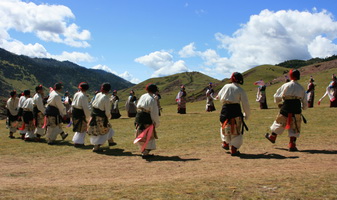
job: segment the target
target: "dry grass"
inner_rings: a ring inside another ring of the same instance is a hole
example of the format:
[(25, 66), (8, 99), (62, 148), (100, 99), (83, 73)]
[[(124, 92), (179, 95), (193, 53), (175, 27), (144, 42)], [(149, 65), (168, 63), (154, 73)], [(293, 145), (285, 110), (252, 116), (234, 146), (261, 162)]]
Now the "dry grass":
[[(303, 112), (309, 123), (303, 126), (303, 132), (298, 141), (299, 152), (290, 152), (286, 151), (288, 140), (287, 134), (280, 136), (276, 144), (269, 143), (263, 136), (273, 121), (278, 111), (274, 105), (269, 102), (270, 110), (259, 110), (257, 104), (253, 98), (254, 94), (250, 93), (253, 116), (247, 123), (251, 131), (245, 133), (244, 144), (240, 150), (244, 154), (241, 158), (229, 156), (220, 146), (219, 125), (218, 119), (220, 107), (218, 101), (216, 105), (218, 111), (211, 113), (204, 112), (204, 102), (190, 103), (187, 109), (188, 115), (177, 115), (175, 106), (165, 106), (161, 120), (162, 124), (158, 130), (159, 137), (158, 144), (158, 149), (154, 152), (157, 156), (147, 161), (140, 158), (138, 148), (132, 144), (133, 138), (133, 119), (128, 119), (124, 112), (121, 119), (111, 121), (116, 134), (115, 139), (118, 145), (110, 149), (105, 146), (106, 150), (104, 154), (95, 154), (91, 152), (88, 137), (86, 141), (89, 147), (82, 149), (77, 149), (72, 146), (71, 139), (73, 133), (67, 129), (70, 134), (69, 138), (55, 146), (49, 146), (44, 143), (26, 143), (19, 139), (8, 140), (4, 121), (0, 121), (1, 140), (0, 153), (0, 199), (336, 199), (337, 193), (337, 139), (335, 126), (337, 110), (325, 104)], [(272, 93), (273, 88), (266, 92)]]

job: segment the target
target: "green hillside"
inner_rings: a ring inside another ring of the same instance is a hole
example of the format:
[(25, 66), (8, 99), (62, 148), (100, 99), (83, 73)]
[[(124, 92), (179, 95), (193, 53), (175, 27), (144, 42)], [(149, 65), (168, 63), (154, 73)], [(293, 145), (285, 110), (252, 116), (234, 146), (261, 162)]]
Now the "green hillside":
[(198, 72), (183, 72), (185, 73), (180, 73), (164, 77), (156, 78), (152, 78), (138, 84), (130, 88), (118, 91), (119, 96), (122, 102), (126, 100), (129, 94), (130, 90), (134, 90), (138, 98), (145, 92), (145, 88), (148, 83), (153, 83), (157, 85), (160, 91), (162, 97), (161, 104), (164, 105), (175, 104), (175, 98), (180, 89), (180, 85), (185, 85), (186, 90), (189, 101), (193, 101), (200, 100), (200, 93), (204, 94), (204, 89), (208, 86), (209, 82), (211, 82), (216, 85), (221, 81), (218, 80)]
[(120, 89), (131, 87), (133, 84), (115, 75), (102, 70), (88, 69), (77, 65), (68, 61), (61, 62), (53, 59), (48, 59), (32, 58), (25, 56), (20, 56), (9, 52), (0, 48), (0, 97), (7, 97), (10, 90), (16, 89), (17, 91), (21, 91), (25, 89), (29, 89), (34, 90), (36, 85), (41, 84), (47, 88), (52, 86), (57, 82), (62, 82), (64, 85), (64, 91), (68, 90), (72, 94), (77, 91), (77, 87), (80, 82), (87, 81), (91, 87), (89, 92), (93, 92), (98, 89), (103, 82), (110, 82), (115, 88)]

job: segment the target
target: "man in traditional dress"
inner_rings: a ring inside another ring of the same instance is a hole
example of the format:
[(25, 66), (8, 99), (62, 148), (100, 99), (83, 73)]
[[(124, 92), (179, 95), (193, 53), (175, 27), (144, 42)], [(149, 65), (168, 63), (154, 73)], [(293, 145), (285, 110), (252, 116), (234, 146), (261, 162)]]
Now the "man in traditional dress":
[(74, 98), (72, 102), (72, 114), (73, 130), (75, 133), (72, 140), (74, 142), (74, 146), (77, 147), (83, 147), (84, 145), (86, 132), (87, 130), (87, 125), (90, 119), (89, 99), (88, 98), (86, 93), (89, 88), (89, 84), (85, 82), (81, 82), (78, 87), (80, 91), (79, 90), (76, 94), (75, 92)]
[(16, 132), (18, 124), (17, 119), (18, 121), (18, 108), (19, 98), (17, 98), (17, 94), (15, 90), (14, 90), (10, 92), (10, 97), (7, 101), (6, 105), (7, 113), (7, 126), (9, 129), (9, 138), (13, 139), (15, 138), (13, 134)]
[(45, 130), (46, 129), (42, 128), (44, 124), (44, 119), (45, 107), (43, 102), (44, 94), (43, 86), (41, 85), (40, 85), (35, 88), (36, 93), (33, 97), (34, 104), (33, 113), (35, 121), (35, 132), (34, 132), (38, 140), (41, 136), (45, 135)]
[(213, 84), (211, 83), (210, 82), (208, 88), (207, 86), (206, 95), (206, 110), (207, 112), (211, 112), (216, 110), (214, 104), (214, 99), (215, 99), (213, 95), (214, 95)]
[(270, 128), (272, 134), (266, 133), (265, 137), (271, 142), (275, 143), (277, 136), (283, 133), (287, 128), (290, 140), (288, 147), (290, 151), (298, 151), (296, 145), (296, 141), (299, 136), (301, 131), (302, 111), (303, 110), (307, 109), (308, 105), (307, 97), (305, 89), (297, 82), (300, 78), (300, 71), (291, 69), (289, 72), (290, 82), (284, 84), (278, 89), (274, 95), (274, 102), (279, 103), (283, 102), (280, 112), (276, 119)]
[[(26, 133), (25, 136), (25, 141), (33, 141), (35, 138), (34, 129), (35, 131), (34, 118), (33, 112), (34, 108), (34, 100), (30, 96), (26, 96), (27, 98), (24, 102), (22, 106), (23, 111), (22, 115), (24, 124), (24, 129)], [(30, 90), (29, 93), (30, 95)]]
[(48, 145), (54, 145), (57, 138), (57, 135), (60, 134), (63, 141), (68, 135), (69, 134), (63, 132), (62, 125), (63, 120), (66, 120), (66, 109), (62, 102), (61, 92), (63, 88), (63, 84), (61, 83), (56, 83), (53, 89), (49, 95), (49, 97), (47, 101), (47, 106), (45, 112), (45, 116), (47, 120), (44, 125), (45, 128), (47, 126), (46, 136)]
[(18, 108), (18, 127), (21, 137), (22, 140), (26, 139), (25, 138), (26, 131), (25, 128), (25, 124), (23, 120), (23, 108), (22, 108), (24, 103), (30, 96), (30, 90), (24, 90), (24, 91), (19, 99)]
[(121, 116), (118, 106), (119, 101), (119, 97), (117, 95), (117, 90), (114, 90), (110, 99), (111, 105), (112, 103), (111, 108), (111, 119), (117, 119), (121, 117)]
[(318, 100), (318, 105), (320, 105), (321, 101), (327, 96), (329, 96), (330, 102), (330, 107), (337, 107), (337, 79), (335, 74), (332, 75), (332, 80), (326, 89), (326, 91), (325, 93), (319, 101)]
[(178, 109), (177, 113), (182, 114), (186, 114), (186, 96), (187, 94), (185, 90), (185, 86), (183, 85), (181, 85), (181, 88), (176, 97), (176, 101), (178, 104)]
[(155, 98), (155, 94), (158, 90), (157, 86), (153, 84), (149, 84), (146, 88), (148, 93), (142, 95), (139, 100), (137, 104), (137, 113), (135, 121), (136, 131), (136, 138), (134, 143), (138, 143), (142, 154), (142, 158), (145, 159), (154, 155), (148, 153), (152, 150), (156, 150), (156, 144), (155, 139), (158, 139), (155, 129), (159, 126), (160, 121), (159, 120), (159, 112), (157, 102)]
[(104, 151), (100, 147), (108, 140), (110, 146), (116, 145), (115, 144), (112, 138), (113, 138), (114, 132), (110, 125), (109, 120), (111, 116), (111, 107), (110, 100), (108, 94), (111, 89), (110, 83), (103, 83), (101, 87), (101, 92), (97, 93), (95, 98), (92, 104), (92, 111), (91, 118), (89, 124), (88, 134), (91, 135), (90, 142), (94, 145), (93, 152), (99, 153)]
[(130, 94), (127, 101), (126, 102), (125, 107), (128, 114), (128, 117), (135, 117), (137, 113), (137, 110), (136, 105), (137, 99), (135, 95), (135, 92), (132, 90), (131, 89)]
[[(244, 119), (248, 119), (250, 115), (250, 108), (247, 96), (245, 92), (239, 85), (244, 83), (242, 73), (234, 72), (230, 79), (231, 83), (227, 84), (221, 89), (216, 98), (220, 100), (223, 104), (220, 116), (220, 126), (221, 124), (220, 133), (222, 141), (222, 147), (228, 151), (230, 148), (231, 156), (240, 156), (240, 152), (239, 149), (243, 143), (243, 137), (244, 129), (249, 130), (245, 124)], [(242, 104), (243, 109), (244, 113), (242, 113), (240, 103)]]
[(308, 104), (308, 108), (312, 108), (314, 105), (315, 88), (314, 80), (312, 76), (311, 76), (309, 81), (309, 85), (308, 83), (306, 94), (307, 93)]

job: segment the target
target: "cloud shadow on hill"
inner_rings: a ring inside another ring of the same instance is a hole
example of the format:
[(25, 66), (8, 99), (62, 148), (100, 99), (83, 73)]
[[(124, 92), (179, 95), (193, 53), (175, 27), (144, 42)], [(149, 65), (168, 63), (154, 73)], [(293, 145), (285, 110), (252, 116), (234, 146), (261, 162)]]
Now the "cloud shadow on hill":
[(289, 157), (278, 154), (272, 153), (270, 154), (266, 152), (265, 153), (259, 154), (249, 154), (241, 153), (241, 155), (239, 157), (242, 159), (296, 159), (300, 157), (296, 156), (289, 156)]
[(194, 161), (198, 161), (201, 159), (197, 158), (181, 158), (178, 156), (168, 156), (154, 155), (154, 156), (146, 158), (145, 160), (149, 162), (158, 161), (170, 161), (181, 162)]

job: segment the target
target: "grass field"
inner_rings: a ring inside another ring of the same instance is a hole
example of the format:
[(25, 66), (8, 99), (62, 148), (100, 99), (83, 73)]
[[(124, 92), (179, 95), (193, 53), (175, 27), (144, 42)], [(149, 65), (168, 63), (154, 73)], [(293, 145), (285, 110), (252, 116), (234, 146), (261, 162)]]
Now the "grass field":
[[(278, 112), (277, 108), (272, 102), (272, 93), (276, 90), (276, 86), (267, 89), (270, 110), (260, 110), (254, 100), (255, 90), (249, 93), (252, 112), (252, 117), (246, 122), (250, 129), (244, 136), (244, 143), (240, 150), (242, 157), (232, 157), (221, 148), (218, 119), (220, 108), (220, 103), (216, 102), (217, 111), (208, 114), (204, 110), (205, 102), (188, 103), (186, 115), (177, 115), (175, 105), (165, 106), (161, 118), (161, 125), (158, 129), (157, 149), (153, 152), (156, 156), (149, 160), (143, 160), (140, 156), (137, 146), (133, 145), (134, 134), (133, 119), (126, 118), (126, 112), (122, 110), (122, 118), (110, 121), (116, 133), (115, 140), (118, 145), (109, 149), (105, 143), (105, 152), (101, 154), (92, 153), (88, 136), (86, 140), (87, 146), (82, 149), (74, 148), (71, 141), (73, 133), (69, 127), (65, 130), (71, 134), (65, 141), (60, 141), (56, 146), (49, 146), (45, 143), (30, 143), (17, 139), (8, 139), (4, 120), (0, 121), (1, 142), (0, 149), (0, 199), (337, 199), (337, 161), (336, 108), (329, 108), (326, 100), (321, 105), (303, 112), (309, 123), (302, 125), (302, 133), (297, 143), (299, 152), (287, 152), (288, 138), (286, 133), (280, 136), (275, 144), (271, 144), (264, 137)], [(318, 92), (316, 97), (317, 101), (323, 91), (323, 87)]]

